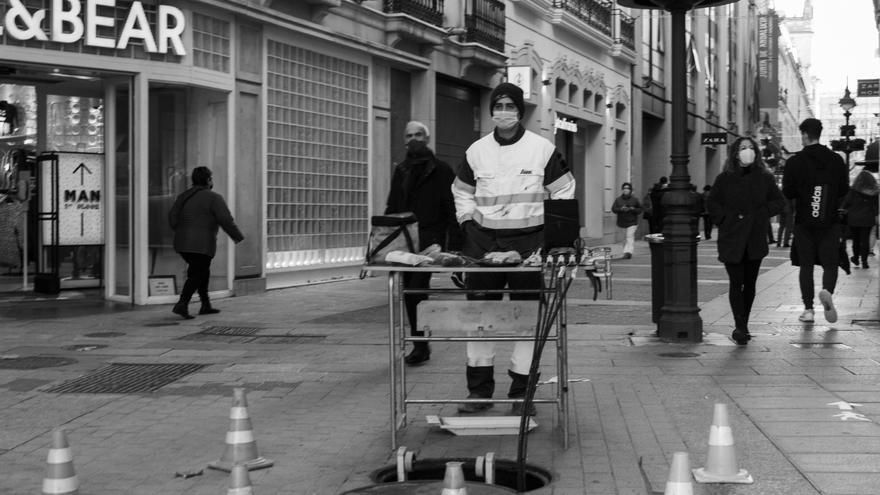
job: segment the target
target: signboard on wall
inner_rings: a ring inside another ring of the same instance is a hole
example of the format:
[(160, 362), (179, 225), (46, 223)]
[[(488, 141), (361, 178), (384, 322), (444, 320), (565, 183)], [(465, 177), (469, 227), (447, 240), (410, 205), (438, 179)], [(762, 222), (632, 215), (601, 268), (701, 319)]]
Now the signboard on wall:
[(507, 68), (507, 81), (517, 86), (523, 90), (525, 100), (529, 100), (531, 93), (531, 68), (528, 66), (511, 66)]
[[(104, 153), (58, 153), (59, 209), (58, 213), (59, 229), (59, 245), (67, 246), (82, 245), (104, 245), (104, 212), (103, 191)], [(52, 211), (51, 192), (47, 187), (40, 191), (40, 211)], [(43, 232), (43, 240), (45, 244), (51, 243), (51, 225), (44, 221)], [(47, 166), (40, 170), (42, 184), (51, 184), (50, 171)]]
[(859, 79), (857, 82), (857, 97), (873, 97), (880, 96), (880, 79)]
[(776, 107), (778, 103), (779, 91), (778, 68), (778, 18), (775, 13), (759, 14), (757, 27), (758, 43), (757, 63), (758, 67), (758, 95), (760, 107)]
[[(0, 21), (0, 35), (5, 34), (19, 41), (35, 40), (62, 43), (76, 43), (83, 39), (86, 45), (98, 48), (125, 50), (131, 43), (142, 44), (148, 53), (168, 53), (169, 49), (179, 56), (186, 55), (181, 36), (186, 28), (185, 16), (179, 8), (168, 5), (156, 5), (155, 23), (151, 26), (143, 4), (140, 0), (133, 1), (127, 9), (124, 20), (108, 14), (108, 9), (115, 9), (117, 0), (78, 0), (52, 1), (50, 7), (30, 10), (25, 4), (25, 0), (8, 0), (8, 6)], [(116, 32), (120, 33), (113, 38), (106, 35)]]
[(718, 133), (701, 133), (701, 145), (722, 145), (727, 144), (727, 133), (723, 132)]

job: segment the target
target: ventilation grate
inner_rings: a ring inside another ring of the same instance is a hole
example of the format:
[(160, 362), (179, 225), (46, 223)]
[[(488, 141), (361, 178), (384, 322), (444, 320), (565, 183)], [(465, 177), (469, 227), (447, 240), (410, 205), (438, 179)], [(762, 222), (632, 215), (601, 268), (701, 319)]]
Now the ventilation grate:
[(326, 339), (326, 335), (307, 334), (291, 335), (240, 335), (232, 333), (228, 334), (205, 333), (205, 331), (182, 336), (176, 340), (221, 342), (232, 344), (298, 344), (321, 343)]
[(198, 371), (208, 365), (205, 364), (111, 364), (92, 373), (65, 382), (46, 390), (47, 393), (107, 393), (116, 394), (152, 392), (185, 376)]
[(221, 326), (210, 326), (198, 333), (205, 335), (243, 336), (250, 336), (256, 334), (260, 329), (260, 328), (253, 327)]

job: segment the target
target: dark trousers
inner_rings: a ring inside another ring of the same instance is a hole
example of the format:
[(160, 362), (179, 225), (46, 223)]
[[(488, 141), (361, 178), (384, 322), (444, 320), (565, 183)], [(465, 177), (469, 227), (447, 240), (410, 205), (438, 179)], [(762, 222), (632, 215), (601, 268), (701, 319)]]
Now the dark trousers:
[(794, 232), (794, 241), (797, 251), (798, 262), (800, 266), (799, 279), (800, 290), (805, 309), (813, 309), (813, 300), (816, 292), (813, 283), (814, 264), (819, 264), (823, 267), (822, 287), (833, 294), (838, 276), (839, 248), (841, 225), (834, 225), (828, 228), (811, 228), (801, 225), (795, 225)]
[[(424, 336), (424, 332), (418, 330), (417, 317), (417, 306), (419, 302), (429, 299), (427, 294), (404, 294), (404, 301), (411, 328), (410, 332), (412, 336)], [(403, 272), (403, 287), (406, 289), (426, 289), (430, 287), (431, 273), (413, 272)], [(415, 342), (413, 347), (427, 347), (427, 342)]]
[(777, 245), (790, 245), (793, 227), (794, 214), (790, 212), (788, 213), (781, 213), (778, 217), (779, 223), (778, 234), (776, 240)]
[(704, 232), (704, 236), (707, 240), (712, 238), (713, 223), (710, 215), (702, 215), (703, 220)]
[(861, 260), (862, 264), (867, 263), (868, 254), (870, 250), (870, 232), (873, 227), (871, 226), (862, 227), (850, 226), (849, 229), (853, 239), (852, 244), (853, 256)]
[(180, 295), (179, 303), (185, 304), (189, 303), (194, 293), (198, 292), (202, 305), (209, 305), (208, 286), (210, 278), (210, 266), (213, 258), (205, 254), (183, 252), (179, 253), (188, 265), (187, 272), (187, 277)]
[(736, 328), (747, 331), (749, 316), (756, 293), (756, 284), (762, 260), (743, 259), (740, 263), (725, 263), (725, 267), (729, 277), (729, 301)]

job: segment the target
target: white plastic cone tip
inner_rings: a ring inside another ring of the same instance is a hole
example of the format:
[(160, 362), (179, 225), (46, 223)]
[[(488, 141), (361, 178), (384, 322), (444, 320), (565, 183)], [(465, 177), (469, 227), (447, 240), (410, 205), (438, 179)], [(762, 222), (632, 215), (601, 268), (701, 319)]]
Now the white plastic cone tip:
[(693, 495), (693, 487), (689, 464), (689, 458), (687, 452), (674, 452), (669, 475), (665, 488), (664, 495)]

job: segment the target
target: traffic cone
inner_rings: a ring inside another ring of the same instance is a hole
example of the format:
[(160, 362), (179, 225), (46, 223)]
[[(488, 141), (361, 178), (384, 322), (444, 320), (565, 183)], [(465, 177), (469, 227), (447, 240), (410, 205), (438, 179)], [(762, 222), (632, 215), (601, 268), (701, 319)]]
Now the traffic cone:
[(689, 461), (689, 457), (687, 452), (677, 452), (673, 454), (673, 459), (668, 478), (665, 488), (664, 495), (693, 495), (693, 489), (692, 478), (690, 474)]
[(715, 403), (713, 422), (710, 429), (706, 467), (692, 470), (696, 481), (702, 483), (753, 483), (754, 481), (750, 474), (744, 469), (738, 469), (733, 437), (729, 421), (727, 405), (722, 403)]
[(43, 481), (42, 495), (77, 495), (79, 484), (74, 468), (72, 454), (64, 430), (57, 429), (53, 431), (52, 444), (47, 457), (47, 467), (46, 476)]
[(247, 403), (244, 388), (234, 388), (234, 396), (233, 405), (230, 412), (231, 425), (226, 435), (226, 450), (220, 459), (209, 464), (209, 468), (230, 472), (235, 464), (242, 464), (249, 470), (266, 468), (274, 465), (273, 461), (264, 458), (259, 455), (247, 409)]
[(229, 488), (227, 495), (253, 495), (253, 491), (250, 479), (248, 473), (248, 468), (242, 464), (237, 464), (232, 468), (231, 472)]
[(462, 466), (463, 462), (452, 461), (446, 462), (446, 467), (441, 495), (467, 495), (467, 490), (465, 486), (464, 476)]

